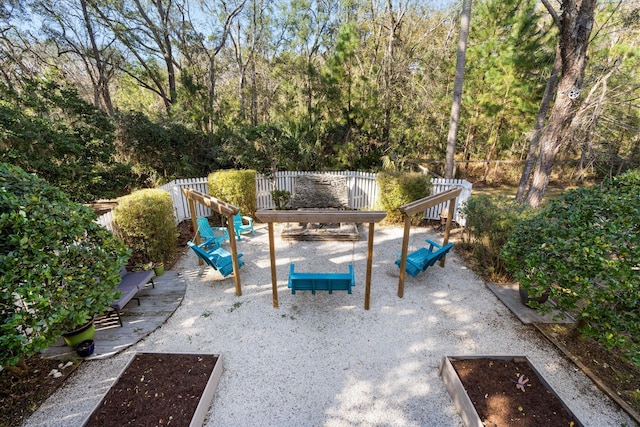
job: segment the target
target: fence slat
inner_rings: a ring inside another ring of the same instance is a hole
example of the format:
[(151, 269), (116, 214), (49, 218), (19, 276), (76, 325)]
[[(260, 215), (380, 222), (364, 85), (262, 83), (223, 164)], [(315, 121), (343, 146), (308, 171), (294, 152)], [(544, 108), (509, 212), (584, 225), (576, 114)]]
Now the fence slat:
[[(270, 193), (273, 189), (286, 190), (294, 195), (296, 178), (304, 175), (315, 174), (326, 174), (346, 177), (349, 194), (350, 208), (361, 210), (373, 210), (377, 201), (378, 193), (377, 174), (373, 173), (351, 171), (333, 172), (289, 171), (282, 171), (276, 173), (272, 179), (260, 174), (256, 174), (256, 191), (257, 209), (273, 209), (275, 205)], [(175, 218), (178, 223), (190, 218), (189, 204), (181, 189), (189, 187), (204, 194), (208, 194), (207, 177), (199, 178), (179, 179), (158, 187), (172, 196), (174, 206)], [(460, 211), (460, 205), (471, 196), (472, 184), (465, 180), (448, 180), (433, 178), (432, 183), (432, 195), (460, 186), (463, 190), (456, 201), (455, 214), (453, 220), (464, 227), (466, 222)], [(424, 211), (423, 218), (430, 220), (439, 220), (441, 212), (448, 212), (448, 202), (447, 202)], [(113, 213), (109, 212), (98, 218), (97, 222), (112, 231)], [(201, 216), (209, 216), (213, 213), (205, 206), (196, 203), (196, 215)]]

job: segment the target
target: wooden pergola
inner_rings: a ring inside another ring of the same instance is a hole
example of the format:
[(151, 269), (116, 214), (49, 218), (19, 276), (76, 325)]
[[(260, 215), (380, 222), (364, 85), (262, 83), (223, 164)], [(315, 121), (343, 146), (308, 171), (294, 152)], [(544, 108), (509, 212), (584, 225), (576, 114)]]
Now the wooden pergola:
[[(398, 208), (404, 217), (404, 230), (402, 246), (398, 291), (397, 290), (398, 297), (402, 298), (404, 293), (404, 281), (406, 270), (406, 266), (408, 251), (410, 229), (412, 216), (417, 213), (422, 212), (430, 208), (449, 201), (449, 205), (444, 234), (443, 246), (448, 243), (451, 224), (455, 211), (455, 201), (461, 192), (462, 188), (455, 188), (430, 196), (426, 197), (402, 206)], [(441, 267), (445, 266), (445, 257), (440, 262)]]
[[(233, 205), (206, 194), (197, 191), (190, 188), (186, 188), (181, 191), (187, 199), (189, 204), (190, 213), (194, 230), (198, 230), (195, 207), (195, 203), (197, 202), (222, 215), (227, 218), (227, 229), (229, 234), (235, 285), (235, 292), (237, 296), (242, 296), (241, 286), (236, 239), (233, 216), (239, 212), (239, 207)], [(200, 238), (199, 233), (195, 233), (195, 243), (200, 244)], [(200, 265), (204, 262), (199, 258)]]
[(382, 211), (332, 211), (317, 209), (310, 209), (306, 210), (258, 210), (255, 215), (260, 221), (268, 224), (271, 271), (272, 282), (273, 304), (274, 309), (278, 307), (278, 299), (276, 265), (274, 230), (273, 222), (283, 223), (290, 222), (306, 223), (304, 222), (325, 223), (368, 223), (369, 227), (365, 293), (365, 300), (364, 307), (367, 311), (370, 306), (370, 298), (372, 263), (373, 251), (373, 243), (375, 223), (379, 222), (387, 216), (386, 212)]

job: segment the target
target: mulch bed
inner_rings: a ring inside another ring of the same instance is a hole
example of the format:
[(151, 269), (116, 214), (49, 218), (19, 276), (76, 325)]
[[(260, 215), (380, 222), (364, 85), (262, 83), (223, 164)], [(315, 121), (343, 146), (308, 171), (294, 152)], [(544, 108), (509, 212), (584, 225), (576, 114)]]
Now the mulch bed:
[[(504, 360), (486, 358), (450, 360), (479, 416), (486, 427), (511, 426), (527, 427), (532, 426), (564, 426), (577, 425), (576, 421), (564, 407), (561, 402), (540, 380), (535, 372), (526, 361)], [(517, 387), (521, 378), (523, 383), (521, 387)]]
[[(78, 360), (68, 367), (66, 361), (46, 359), (39, 356), (34, 356), (25, 361), (29, 370), (20, 376), (15, 376), (5, 369), (0, 374), (0, 426), (5, 427), (19, 426), (40, 406), (42, 402), (57, 390), (71, 373), (78, 367), (82, 361)], [(54, 369), (62, 375), (54, 377), (53, 373)]]
[(204, 355), (155, 353), (141, 353), (136, 356), (91, 415), (86, 425), (107, 427), (138, 426), (189, 426), (213, 370), (218, 360), (216, 355)]

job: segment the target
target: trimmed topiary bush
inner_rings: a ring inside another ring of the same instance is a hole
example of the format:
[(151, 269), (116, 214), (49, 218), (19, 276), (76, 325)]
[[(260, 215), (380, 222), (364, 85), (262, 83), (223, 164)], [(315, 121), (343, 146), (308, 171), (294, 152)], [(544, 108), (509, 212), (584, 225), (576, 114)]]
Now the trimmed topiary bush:
[(239, 207), (242, 215), (254, 217), (257, 208), (256, 193), (256, 170), (223, 170), (211, 173), (208, 177), (208, 189), (211, 196)]
[(28, 174), (16, 166), (0, 162), (0, 306), (0, 365), (10, 366), (41, 351), (57, 340), (61, 334), (87, 322), (92, 316), (103, 313), (118, 296), (117, 286), (120, 281), (120, 267), (126, 263), (129, 252), (120, 240), (95, 222), (96, 216), (91, 209), (72, 201), (60, 190), (34, 175)]
[(639, 366), (640, 364), (640, 171), (636, 170), (598, 186), (586, 187), (569, 191), (527, 220), (519, 223), (503, 250), (502, 255), (513, 277), (533, 296), (539, 296), (550, 289), (550, 296), (561, 309), (573, 312), (577, 317), (579, 331), (601, 342), (606, 348), (619, 348)]
[(177, 225), (175, 221), (172, 197), (165, 191), (157, 189), (143, 189), (135, 192), (120, 199), (118, 204), (114, 211), (114, 220), (116, 232), (121, 238), (132, 250), (131, 262), (135, 265), (164, 262), (165, 263), (174, 255), (178, 236)]
[(379, 172), (376, 179), (379, 186), (379, 194), (378, 205), (388, 213), (385, 222), (394, 223), (402, 222), (402, 215), (398, 210), (399, 207), (414, 201), (421, 199), (430, 195), (432, 187), (431, 178), (427, 175), (418, 173), (394, 172)]

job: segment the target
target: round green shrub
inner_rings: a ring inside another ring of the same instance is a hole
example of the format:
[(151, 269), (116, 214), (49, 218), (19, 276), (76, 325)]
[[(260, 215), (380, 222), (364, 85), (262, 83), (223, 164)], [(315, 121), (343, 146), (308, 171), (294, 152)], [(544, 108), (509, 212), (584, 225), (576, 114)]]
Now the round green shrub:
[(580, 331), (596, 339), (608, 348), (619, 348), (636, 363), (640, 364), (640, 172), (636, 170), (598, 186), (585, 187), (567, 192), (532, 217), (518, 224), (501, 253), (515, 279), (533, 296), (538, 296), (549, 289), (551, 297), (560, 309), (576, 314)]
[(429, 196), (432, 188), (431, 178), (427, 175), (419, 173), (409, 172), (380, 172), (376, 177), (379, 187), (379, 192), (378, 205), (388, 213), (385, 222), (392, 223), (398, 223), (403, 221), (402, 215), (398, 209), (401, 206), (423, 198)]
[(114, 210), (114, 220), (116, 232), (132, 251), (131, 264), (165, 263), (174, 255), (178, 237), (177, 226), (174, 216), (174, 210), (172, 198), (166, 191), (155, 189), (143, 189), (135, 192), (120, 199), (117, 206)]
[(208, 179), (208, 189), (211, 196), (223, 201), (239, 207), (242, 215), (254, 217), (257, 208), (256, 191), (256, 170), (221, 170), (209, 174)]
[(119, 268), (127, 262), (128, 251), (120, 240), (95, 222), (96, 216), (91, 209), (72, 201), (60, 190), (34, 175), (28, 174), (16, 166), (0, 162), (0, 306), (0, 364), (4, 366), (15, 365), (20, 359), (27, 358), (44, 349), (57, 340), (63, 332), (68, 332), (85, 323), (93, 316), (104, 312), (118, 296), (117, 286), (120, 280)]
[(472, 195), (461, 207), (461, 211), (466, 219), (465, 229), (469, 234), (474, 257), (478, 261), (478, 265), (492, 278), (503, 276), (506, 272), (500, 253), (519, 221), (531, 214), (531, 209), (526, 205), (520, 203), (512, 197), (502, 196), (481, 195)]

